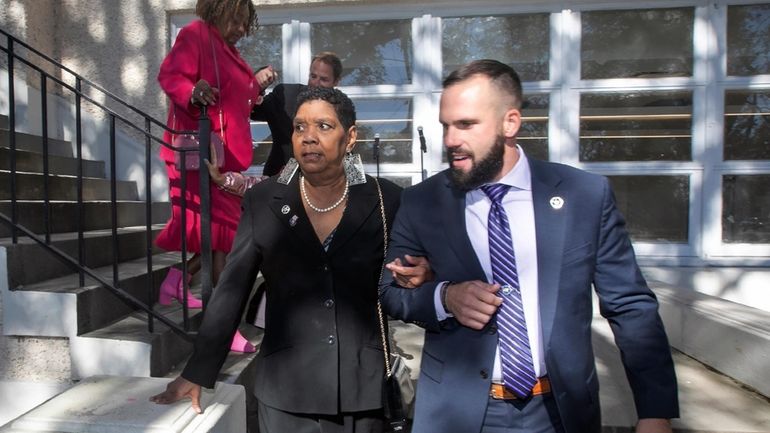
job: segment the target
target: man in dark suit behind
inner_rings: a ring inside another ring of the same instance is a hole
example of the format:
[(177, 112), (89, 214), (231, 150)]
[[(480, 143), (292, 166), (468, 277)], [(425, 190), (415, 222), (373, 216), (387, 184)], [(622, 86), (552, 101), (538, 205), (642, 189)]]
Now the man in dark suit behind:
[[(439, 113), (450, 168), (405, 191), (392, 231), (387, 260), (404, 259), (406, 255), (427, 257), (436, 279), (412, 289), (402, 277), (385, 274), (381, 287), (382, 308), (393, 317), (422, 325), (426, 330), (415, 410), (414, 431), (422, 433), (529, 432), (599, 433), (601, 429), (597, 372), (591, 343), (592, 285), (598, 295), (600, 312), (610, 322), (634, 397), (638, 418), (637, 433), (671, 433), (670, 418), (678, 417), (677, 385), (669, 345), (658, 312), (658, 303), (641, 275), (625, 226), (606, 178), (559, 164), (529, 159), (515, 141), (521, 123), (522, 83), (512, 68), (493, 60), (479, 60), (464, 66), (444, 80)], [(397, 261), (387, 267), (407, 274)]]
[(330, 88), (334, 87), (339, 83), (342, 73), (342, 63), (338, 56), (332, 52), (325, 51), (317, 54), (313, 57), (310, 68), (307, 85), (299, 84), (278, 84), (271, 93), (265, 96), (262, 103), (254, 107), (251, 113), (251, 120), (266, 121), (271, 132), (273, 143), (263, 170), (263, 175), (272, 176), (278, 173), (292, 155), (291, 148), (292, 120), (297, 107), (297, 95), (307, 87), (323, 87)]

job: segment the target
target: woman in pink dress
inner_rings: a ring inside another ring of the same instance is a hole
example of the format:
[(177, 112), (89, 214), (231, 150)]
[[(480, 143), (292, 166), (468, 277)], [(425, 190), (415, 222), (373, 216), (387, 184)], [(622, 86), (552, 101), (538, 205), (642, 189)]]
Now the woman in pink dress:
[[(198, 0), (195, 11), (199, 18), (181, 29), (171, 50), (162, 63), (158, 77), (159, 84), (170, 100), (167, 124), (173, 130), (198, 130), (199, 105), (207, 105), (213, 131), (219, 133), (224, 143), (224, 164), (221, 171), (242, 172), (252, 164), (252, 144), (249, 120), (250, 109), (260, 100), (261, 84), (269, 84), (273, 77), (271, 73), (256, 77), (235, 47), (236, 42), (258, 27), (256, 11), (250, 0)], [(182, 227), (182, 206), (181, 173), (175, 166), (175, 151), (162, 145), (160, 155), (166, 164), (173, 215), (155, 241), (160, 248), (169, 251), (181, 251), (182, 231), (186, 232), (186, 250), (196, 253), (188, 264), (187, 282), (200, 268), (200, 218), (199, 171), (186, 170), (186, 227)], [(240, 215), (240, 197), (216, 188), (211, 188), (211, 233), (213, 256), (213, 282), (215, 286), (224, 265), (226, 256), (231, 249)], [(167, 305), (174, 297), (181, 302), (184, 284), (182, 272), (173, 267), (161, 286), (160, 302)], [(254, 352), (254, 347), (237, 332), (231, 349), (244, 352)], [(201, 308), (201, 302), (188, 294), (188, 307)], [(172, 142), (172, 135), (167, 131), (163, 138), (168, 143)]]

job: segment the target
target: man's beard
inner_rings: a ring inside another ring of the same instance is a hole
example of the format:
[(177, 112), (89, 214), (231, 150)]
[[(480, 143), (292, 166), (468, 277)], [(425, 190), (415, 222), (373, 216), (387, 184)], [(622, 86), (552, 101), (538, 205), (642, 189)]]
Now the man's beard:
[(455, 187), (462, 191), (469, 191), (477, 188), (484, 184), (491, 182), (501, 171), (503, 164), (503, 157), (505, 149), (505, 137), (499, 134), (489, 152), (484, 158), (474, 162), (470, 170), (466, 173), (459, 169), (451, 167), (452, 151), (448, 152), (448, 156), (450, 163), (450, 179)]

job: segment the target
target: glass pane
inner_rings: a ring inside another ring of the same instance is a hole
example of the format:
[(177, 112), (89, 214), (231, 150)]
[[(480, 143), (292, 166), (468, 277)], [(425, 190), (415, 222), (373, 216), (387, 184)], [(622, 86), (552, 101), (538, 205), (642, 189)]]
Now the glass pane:
[(549, 79), (549, 58), (550, 30), (548, 14), (450, 18), (442, 19), (443, 76), (447, 75), (461, 65), (475, 59), (494, 58), (513, 67), (524, 81), (545, 80)]
[(757, 5), (735, 6), (728, 6), (727, 29), (727, 70), (729, 75), (749, 75), (770, 73), (770, 4), (759, 4)]
[(725, 96), (725, 123), (724, 160), (765, 160), (770, 159), (770, 91), (726, 91)]
[(312, 24), (311, 29), (312, 52), (333, 51), (339, 55), (343, 65), (343, 73), (340, 85), (410, 84), (412, 80), (413, 64), (413, 55), (410, 20), (391, 20), (386, 21), (330, 23)]
[(770, 175), (729, 175), (723, 176), (723, 190), (722, 238), (724, 243), (770, 243), (770, 194), (768, 194), (768, 185), (770, 185)]
[(247, 37), (242, 38), (236, 45), (242, 57), (255, 71), (263, 66), (272, 65), (273, 69), (279, 72), (279, 79), (283, 76), (282, 71), (282, 25), (278, 24), (274, 25), (260, 25), (257, 31)]
[[(384, 175), (380, 177), (388, 180), (393, 182), (402, 188), (406, 188), (412, 186), (412, 177), (394, 176)], [(371, 172), (367, 174), (373, 175)]]
[(689, 176), (670, 176), (654, 175), (652, 176), (612, 176), (608, 177), (615, 192), (618, 208), (626, 218), (628, 230), (633, 241), (644, 241), (686, 243), (688, 239), (689, 197)]
[(253, 165), (261, 165), (265, 163), (269, 154), (272, 143), (272, 139), (271, 132), (266, 122), (251, 122), (251, 130), (253, 149), (254, 150), (252, 162)]
[(380, 137), (379, 148), (379, 163), (412, 163), (412, 129), (413, 115), (411, 99), (354, 99), (357, 116), (358, 137), (355, 152), (360, 153), (364, 163), (375, 163), (374, 154), (374, 135), (378, 133)]
[[(524, 150), (528, 158), (532, 158), (546, 161), (549, 159), (548, 140), (549, 95), (545, 94), (533, 94), (525, 97), (522, 110), (522, 124), (517, 137), (517, 142)], [(446, 149), (442, 144), (442, 162), (448, 164)]]
[(692, 94), (688, 90), (677, 92), (643, 92), (582, 94), (580, 112), (580, 160), (593, 162), (606, 161), (686, 161), (691, 160), (691, 130)]
[(581, 49), (581, 64), (582, 78), (588, 79), (646, 77), (692, 76), (693, 59), (693, 20), (694, 12), (692, 8), (615, 11), (597, 11), (581, 13), (582, 30)]
[(548, 125), (549, 103), (549, 95), (535, 94), (536, 95), (525, 96), (525, 99), (522, 110), (522, 124), (518, 133), (517, 142), (524, 150), (529, 158), (544, 160), (549, 160), (548, 145)]

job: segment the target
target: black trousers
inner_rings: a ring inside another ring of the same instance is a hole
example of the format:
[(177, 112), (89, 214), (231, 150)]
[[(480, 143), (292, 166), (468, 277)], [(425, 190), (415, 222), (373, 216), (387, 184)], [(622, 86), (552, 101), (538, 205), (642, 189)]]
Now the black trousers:
[(384, 429), (383, 410), (379, 410), (345, 413), (334, 415), (308, 414), (286, 412), (270, 407), (259, 401), (258, 406), (259, 429), (260, 433), (382, 433)]

